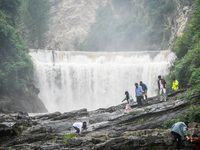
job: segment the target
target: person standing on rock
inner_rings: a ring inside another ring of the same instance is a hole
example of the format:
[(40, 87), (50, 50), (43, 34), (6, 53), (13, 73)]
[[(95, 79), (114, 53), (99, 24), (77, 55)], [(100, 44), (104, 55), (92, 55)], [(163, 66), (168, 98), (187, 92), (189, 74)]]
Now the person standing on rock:
[(146, 85), (147, 84), (144, 84), (141, 80), (140, 82), (140, 86), (142, 86), (142, 90), (145, 91), (143, 93), (143, 97), (142, 97), (144, 100), (144, 96), (146, 100), (147, 98), (147, 89), (148, 89)]
[(75, 122), (73, 125), (73, 127), (76, 129), (76, 133), (81, 134), (82, 134), (83, 129), (84, 130), (87, 130), (87, 123), (85, 122)]
[(176, 149), (180, 149), (181, 147), (182, 145), (183, 147), (183, 142), (182, 140), (186, 139), (184, 138), (188, 139), (189, 137), (187, 135), (187, 130), (188, 122), (186, 121), (184, 122), (179, 122), (175, 123), (172, 127), (171, 134), (173, 135), (174, 139), (176, 142)]
[(174, 77), (173, 82), (172, 90), (174, 90), (175, 91), (179, 89), (179, 83)]
[(162, 101), (164, 99), (165, 102), (167, 98), (166, 92), (166, 88), (167, 86), (166, 85), (166, 81), (160, 77), (162, 76), (160, 74), (158, 77), (158, 85), (159, 93), (160, 101)]
[(129, 113), (132, 109), (131, 110), (131, 106), (133, 102), (133, 100), (132, 96), (130, 96), (128, 91), (125, 91), (125, 95), (126, 95), (124, 99), (123, 98), (122, 102), (126, 100), (127, 100), (126, 108), (125, 109), (125, 114), (128, 110)]
[(141, 102), (143, 91), (141, 86), (138, 86), (138, 83), (135, 83), (136, 89), (135, 87), (135, 92), (138, 105), (138, 108), (142, 107), (142, 100)]

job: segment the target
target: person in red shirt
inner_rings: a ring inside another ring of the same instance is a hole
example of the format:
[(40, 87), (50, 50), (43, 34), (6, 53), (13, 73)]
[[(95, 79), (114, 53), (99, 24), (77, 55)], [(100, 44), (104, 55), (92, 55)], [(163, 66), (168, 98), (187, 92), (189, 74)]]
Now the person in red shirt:
[(192, 139), (191, 139), (188, 137), (186, 137), (189, 142), (190, 140), (190, 142), (195, 144), (195, 149), (193, 150), (200, 150), (200, 139), (197, 134), (193, 134), (192, 137)]

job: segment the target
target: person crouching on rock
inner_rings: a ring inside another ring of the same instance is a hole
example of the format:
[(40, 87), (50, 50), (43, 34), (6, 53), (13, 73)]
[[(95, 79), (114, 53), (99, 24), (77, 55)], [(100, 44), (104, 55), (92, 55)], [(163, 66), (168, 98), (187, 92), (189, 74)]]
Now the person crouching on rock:
[(190, 138), (187, 136), (187, 132), (188, 122), (186, 121), (184, 122), (179, 122), (175, 123), (172, 127), (171, 133), (174, 137), (174, 139), (176, 142), (176, 149), (179, 149), (177, 150), (181, 149), (181, 147), (185, 146), (183, 145), (183, 141), (186, 137), (186, 139)]
[(76, 129), (76, 133), (81, 134), (82, 134), (83, 129), (84, 130), (87, 130), (87, 123), (85, 122), (75, 122), (73, 125), (73, 127)]
[(125, 91), (125, 95), (126, 95), (124, 99), (123, 98), (122, 102), (126, 100), (127, 100), (127, 103), (125, 109), (125, 114), (127, 111), (130, 112), (132, 110), (131, 107), (130, 103), (134, 100), (133, 99), (129, 94), (128, 91)]
[(188, 136), (187, 141), (191, 141), (190, 142), (195, 144), (195, 146), (194, 150), (200, 150), (200, 139), (197, 134), (194, 134), (193, 133), (192, 138), (191, 140)]

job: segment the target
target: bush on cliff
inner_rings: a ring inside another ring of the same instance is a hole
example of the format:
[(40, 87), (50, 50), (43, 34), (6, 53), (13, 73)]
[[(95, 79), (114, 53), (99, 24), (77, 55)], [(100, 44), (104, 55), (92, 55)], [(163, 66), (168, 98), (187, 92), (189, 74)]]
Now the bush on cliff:
[(177, 118), (166, 120), (162, 125), (163, 128), (166, 129), (171, 128), (174, 123), (182, 121), (182, 122), (186, 120), (188, 120), (190, 122), (195, 122), (200, 123), (200, 106), (198, 106), (192, 105), (189, 109), (185, 114), (180, 114), (182, 115), (177, 116)]

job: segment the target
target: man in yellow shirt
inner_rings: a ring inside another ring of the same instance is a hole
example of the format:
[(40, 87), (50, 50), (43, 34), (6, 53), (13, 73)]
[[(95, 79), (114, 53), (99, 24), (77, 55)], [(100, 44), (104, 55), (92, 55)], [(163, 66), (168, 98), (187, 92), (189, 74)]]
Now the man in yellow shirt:
[(175, 79), (173, 79), (173, 83), (172, 90), (176, 91), (177, 90), (179, 89), (179, 82)]

